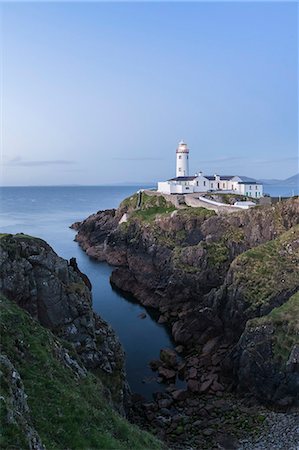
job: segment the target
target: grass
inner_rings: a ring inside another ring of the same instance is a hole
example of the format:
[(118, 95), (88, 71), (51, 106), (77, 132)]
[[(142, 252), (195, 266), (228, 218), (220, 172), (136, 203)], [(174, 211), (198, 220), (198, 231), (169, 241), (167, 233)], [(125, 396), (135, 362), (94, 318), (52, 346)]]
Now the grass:
[(285, 363), (289, 356), (291, 350), (294, 344), (299, 344), (299, 292), (297, 292), (285, 303), (281, 306), (272, 310), (267, 316), (249, 321), (248, 326), (258, 326), (270, 324), (274, 325), (274, 331), (272, 339), (273, 345), (273, 351), (275, 359), (281, 363)]
[(141, 204), (139, 209), (133, 212), (130, 218), (135, 218), (139, 219), (143, 221), (150, 222), (154, 221), (157, 215), (163, 215), (168, 214), (172, 212), (177, 208), (171, 203), (166, 201), (163, 196), (149, 195), (142, 192), (142, 199)]
[[(149, 434), (138, 429), (116, 413), (108, 403), (102, 384), (99, 379), (90, 373), (84, 378), (77, 379), (74, 373), (68, 367), (64, 366), (57, 355), (57, 351), (61, 343), (52, 333), (44, 328), (16, 305), (1, 296), (0, 317), (2, 334), (1, 345), (1, 351), (8, 356), (21, 376), (26, 394), (33, 426), (37, 431), (47, 450), (55, 450), (68, 449), (77, 450), (116, 449), (120, 450), (127, 449), (157, 449), (162, 448), (162, 444)], [(2, 380), (1, 392), (7, 409), (2, 408), (1, 439), (0, 444), (1, 448), (29, 448), (24, 442), (24, 435), (23, 430), (15, 424), (8, 424), (6, 411), (10, 409), (9, 398), (9, 387), (4, 373)]]
[(276, 239), (254, 248), (247, 251), (237, 257), (232, 264), (234, 280), (234, 284), (242, 287), (244, 298), (254, 308), (264, 305), (272, 299), (286, 292), (291, 292), (298, 287), (298, 279), (299, 247), (295, 244), (299, 237), (299, 224), (281, 235)]

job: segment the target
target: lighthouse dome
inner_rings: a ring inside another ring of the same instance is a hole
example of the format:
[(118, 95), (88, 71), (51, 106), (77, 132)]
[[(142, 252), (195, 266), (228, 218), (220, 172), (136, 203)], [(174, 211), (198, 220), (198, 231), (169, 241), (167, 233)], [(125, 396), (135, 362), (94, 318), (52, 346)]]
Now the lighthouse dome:
[(177, 152), (178, 153), (189, 153), (189, 150), (186, 143), (182, 140), (181, 140), (178, 145)]

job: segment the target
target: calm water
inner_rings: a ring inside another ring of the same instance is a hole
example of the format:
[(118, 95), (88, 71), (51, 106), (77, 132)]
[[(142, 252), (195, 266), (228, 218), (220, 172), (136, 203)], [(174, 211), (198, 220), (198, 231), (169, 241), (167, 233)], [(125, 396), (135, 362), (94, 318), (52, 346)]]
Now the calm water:
[[(137, 191), (141, 186), (129, 187), (27, 187), (1, 188), (0, 195), (0, 232), (16, 233), (21, 232), (45, 239), (60, 256), (69, 259), (74, 255), (77, 259), (79, 267), (90, 278), (93, 288), (93, 302), (94, 310), (110, 323), (120, 338), (126, 353), (126, 361), (128, 380), (132, 390), (149, 398), (153, 392), (164, 388), (154, 380), (154, 373), (148, 368), (148, 362), (159, 357), (159, 350), (163, 347), (173, 347), (171, 339), (164, 326), (157, 324), (151, 312), (127, 299), (112, 289), (109, 280), (112, 268), (105, 263), (100, 263), (89, 259), (74, 241), (75, 232), (68, 228), (70, 224), (85, 218), (90, 214), (99, 210), (116, 207), (126, 197)], [(147, 315), (146, 319), (141, 319), (137, 316), (145, 311)]]

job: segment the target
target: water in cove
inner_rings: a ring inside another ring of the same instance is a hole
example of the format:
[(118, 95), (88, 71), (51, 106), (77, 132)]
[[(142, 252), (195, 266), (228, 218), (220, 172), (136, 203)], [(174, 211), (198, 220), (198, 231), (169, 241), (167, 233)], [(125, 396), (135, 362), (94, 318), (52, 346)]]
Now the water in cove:
[[(157, 323), (154, 311), (147, 311), (131, 298), (126, 298), (112, 288), (109, 280), (113, 268), (104, 263), (97, 262), (87, 257), (74, 240), (75, 232), (68, 227), (74, 222), (82, 220), (90, 214), (102, 209), (117, 207), (122, 200), (138, 190), (141, 186), (126, 187), (13, 187), (1, 188), (0, 233), (16, 233), (20, 232), (45, 239), (54, 249), (61, 256), (68, 259), (75, 256), (81, 270), (88, 275), (93, 287), (92, 292), (94, 310), (110, 323), (118, 335), (126, 353), (126, 364), (128, 380), (132, 390), (150, 399), (152, 392), (164, 389), (155, 380), (155, 375), (148, 366), (148, 361), (159, 358), (159, 350), (164, 347), (174, 347), (166, 327)], [(138, 317), (142, 313), (146, 313), (145, 320)]]

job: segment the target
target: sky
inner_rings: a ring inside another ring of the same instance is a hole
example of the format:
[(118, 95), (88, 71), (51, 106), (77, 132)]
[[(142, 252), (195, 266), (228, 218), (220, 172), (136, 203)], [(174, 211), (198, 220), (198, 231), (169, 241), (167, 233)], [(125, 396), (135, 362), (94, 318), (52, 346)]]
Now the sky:
[(175, 151), (179, 140), (184, 139), (190, 148), (190, 174), (201, 170), (206, 174), (243, 175), (258, 178), (287, 178), (298, 172), (298, 3), (278, 2), (117, 3), (0, 3), (1, 99), (1, 168), (0, 185), (57, 185), (78, 184), (95, 185), (119, 183), (149, 182), (167, 179), (175, 175)]

